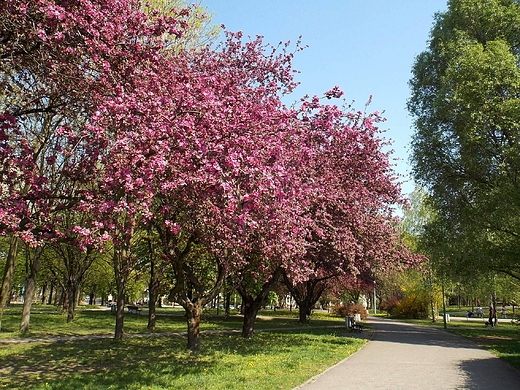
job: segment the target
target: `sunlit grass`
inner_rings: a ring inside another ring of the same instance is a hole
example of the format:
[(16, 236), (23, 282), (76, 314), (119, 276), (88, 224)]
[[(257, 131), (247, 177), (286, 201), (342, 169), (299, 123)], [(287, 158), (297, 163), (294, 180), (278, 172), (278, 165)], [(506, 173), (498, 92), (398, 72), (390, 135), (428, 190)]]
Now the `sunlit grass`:
[[(126, 336), (121, 342), (110, 337), (114, 332), (115, 314), (107, 310), (94, 310), (90, 307), (80, 307), (76, 313), (74, 322), (67, 324), (65, 315), (51, 306), (33, 305), (30, 332), (22, 336), (18, 331), (21, 313), (21, 305), (13, 305), (4, 312), (0, 337), (0, 388), (21, 389), (291, 389), (361, 348), (367, 341), (346, 331), (343, 318), (330, 317), (326, 312), (312, 318), (310, 323), (298, 324), (298, 311), (262, 311), (256, 321), (253, 339), (243, 339), (240, 335), (243, 319), (234, 312), (226, 319), (222, 310), (218, 316), (214, 309), (205, 311), (201, 323), (202, 336), (201, 347), (195, 354), (187, 350), (186, 321), (182, 310), (175, 308), (159, 308), (157, 326), (153, 333), (146, 329), (148, 319), (146, 315), (125, 315), (124, 327)], [(27, 343), (1, 343), (8, 338), (21, 339), (46, 339)], [(77, 336), (88, 336), (81, 339), (53, 339), (54, 336)], [(233, 330), (236, 332), (205, 332), (212, 330)], [(102, 339), (93, 337), (89, 339), (89, 335), (107, 335)], [(137, 334), (144, 334), (148, 337), (131, 337)]]
[[(66, 314), (60, 312), (54, 306), (44, 305), (33, 305), (30, 322), (30, 331), (23, 336), (18, 332), (21, 318), (21, 305), (14, 305), (4, 310), (0, 338), (20, 338), (89, 335), (110, 335), (114, 333), (115, 319), (115, 314), (107, 310), (92, 309), (88, 306), (82, 306), (76, 311), (74, 320), (71, 324), (66, 322)], [(148, 319), (145, 310), (142, 315), (125, 314), (124, 325), (125, 334), (146, 333), (161, 333), (186, 332), (186, 320), (183, 310), (176, 308), (158, 308), (156, 327), (153, 331), (147, 329)], [(276, 328), (319, 326), (336, 325), (340, 326), (344, 324), (344, 319), (323, 314), (319, 316), (313, 316), (309, 324), (299, 324), (297, 311), (277, 310), (276, 312), (270, 311), (261, 311), (255, 323), (255, 329)], [(240, 330), (244, 319), (234, 310), (229, 318), (225, 318), (223, 309), (217, 317), (215, 309), (211, 309), (204, 312), (201, 322), (201, 330)]]

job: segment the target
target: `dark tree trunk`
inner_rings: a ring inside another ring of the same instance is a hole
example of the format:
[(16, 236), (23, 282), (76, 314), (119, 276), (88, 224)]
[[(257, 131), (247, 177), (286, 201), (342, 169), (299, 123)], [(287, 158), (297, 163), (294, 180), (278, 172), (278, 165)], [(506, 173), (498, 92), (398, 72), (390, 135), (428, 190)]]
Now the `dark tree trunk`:
[(0, 289), (0, 331), (1, 327), (4, 308), (8, 305), (11, 295), (12, 283), (13, 281), (19, 242), (18, 238), (16, 236), (12, 235), (10, 239), (10, 244), (9, 249), (6, 260), (2, 282)]
[(47, 303), (48, 305), (52, 304), (52, 300), (54, 292), (54, 284), (52, 281), (50, 284), (50, 289), (48, 298)]
[(44, 304), (46, 299), (46, 294), (47, 284), (43, 285), (42, 291), (41, 304)]
[(64, 295), (63, 288), (60, 287), (58, 291), (56, 291), (54, 298), (54, 302), (53, 304), (58, 307), (58, 306), (62, 306), (64, 301)]
[(254, 327), (258, 312), (260, 309), (263, 302), (262, 300), (255, 300), (253, 297), (250, 296), (246, 297), (242, 297), (243, 315), (244, 313), (242, 332), (242, 338), (249, 338), (253, 337)]
[(227, 320), (230, 316), (231, 295), (231, 292), (227, 292), (225, 296), (225, 317)]
[(183, 283), (174, 287), (170, 293), (169, 300), (174, 301), (177, 296), (177, 302), (182, 305), (186, 312), (188, 339), (188, 349), (195, 351), (200, 347), (200, 321), (203, 307), (212, 301), (221, 289), (226, 272), (225, 269), (219, 261), (217, 267), (217, 279), (212, 288), (208, 290), (201, 284), (200, 284), (191, 269), (185, 264), (183, 273), (177, 271), (176, 275), (178, 275), (177, 282), (186, 280), (186, 276), (190, 274), (190, 279), (196, 281), (196, 289), (190, 282), (188, 287)]
[(118, 340), (123, 339), (124, 333), (124, 309), (125, 303), (126, 285), (126, 281), (119, 278), (116, 278), (117, 297), (116, 316), (115, 331), (114, 338)]
[(283, 270), (280, 268), (274, 271), (270, 279), (262, 285), (260, 292), (255, 296), (249, 293), (247, 284), (244, 284), (237, 286), (237, 290), (242, 298), (242, 312), (244, 316), (242, 332), (242, 337), (246, 338), (250, 338), (253, 336), (254, 326), (258, 312), (267, 299), (269, 292), (275, 287), (279, 280)]
[(304, 323), (308, 322), (311, 314), (312, 314), (312, 308), (314, 305), (310, 302), (306, 300), (299, 303), (299, 322), (303, 324)]
[(95, 287), (94, 287), (89, 295), (89, 303), (87, 304), (91, 305), (94, 305), (95, 299)]
[(76, 305), (77, 299), (76, 301), (77, 295), (78, 285), (76, 281), (72, 280), (68, 280), (67, 291), (68, 302), (67, 313), (67, 323), (70, 323), (74, 321), (74, 316)]
[(307, 323), (312, 312), (312, 308), (319, 300), (326, 286), (325, 282), (329, 278), (321, 279), (311, 279), (307, 281), (296, 284), (293, 284), (285, 272), (283, 276), (285, 284), (290, 291), (291, 295), (298, 305), (299, 309), (299, 323)]
[(125, 248), (114, 248), (114, 256), (113, 260), (116, 284), (117, 294), (116, 319), (114, 338), (118, 340), (122, 339), (124, 335), (124, 313), (126, 294), (126, 286), (130, 264), (129, 263), (129, 251)]

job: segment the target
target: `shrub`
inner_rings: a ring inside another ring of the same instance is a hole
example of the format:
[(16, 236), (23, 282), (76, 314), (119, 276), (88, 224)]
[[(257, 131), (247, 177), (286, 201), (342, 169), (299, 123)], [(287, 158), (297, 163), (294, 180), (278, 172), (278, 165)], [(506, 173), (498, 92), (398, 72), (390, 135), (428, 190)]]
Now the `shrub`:
[(399, 318), (420, 319), (428, 317), (428, 301), (423, 299), (419, 296), (409, 295), (396, 304), (391, 313), (394, 316)]
[(382, 301), (379, 306), (379, 309), (386, 311), (389, 315), (393, 315), (395, 310), (397, 306), (400, 302), (402, 298), (396, 295), (393, 295), (387, 299)]
[(359, 304), (341, 304), (334, 306), (331, 310), (332, 314), (340, 317), (353, 316), (360, 313), (361, 319), (366, 319), (368, 316), (367, 310), (363, 306)]

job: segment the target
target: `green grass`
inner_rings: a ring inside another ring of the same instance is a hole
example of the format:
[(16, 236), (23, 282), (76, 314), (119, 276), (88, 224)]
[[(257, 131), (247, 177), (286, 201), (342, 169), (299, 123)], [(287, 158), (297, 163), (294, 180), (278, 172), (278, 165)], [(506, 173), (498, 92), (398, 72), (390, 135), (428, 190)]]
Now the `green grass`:
[[(110, 338), (85, 340), (53, 341), (9, 344), (0, 342), (0, 388), (19, 389), (253, 389), (291, 389), (360, 349), (367, 341), (345, 329), (343, 319), (321, 316), (305, 325), (297, 324), (296, 313), (282, 312), (283, 317), (272, 318), (273, 312), (261, 312), (255, 329), (271, 329), (265, 332), (256, 332), (252, 339), (242, 339), (238, 333), (207, 333), (202, 335), (201, 348), (194, 354), (186, 349), (185, 320), (181, 313), (161, 309), (157, 332), (182, 332), (181, 335), (163, 335), (159, 337), (128, 337), (119, 342)], [(31, 318), (31, 332), (22, 338), (61, 335), (113, 334), (114, 315), (108, 311), (95, 311), (80, 309), (73, 324), (66, 324), (66, 318), (51, 307), (36, 306)], [(227, 320), (209, 311), (201, 326), (202, 330), (240, 329), (242, 322), (238, 316)], [(20, 307), (11, 307), (4, 314), (3, 325), (7, 331), (0, 334), (2, 338), (22, 337), (16, 332), (20, 319)], [(125, 334), (146, 333), (147, 318), (143, 315), (125, 315)]]
[[(74, 322), (66, 323), (66, 315), (56, 310), (55, 306), (41, 305), (33, 305), (30, 322), (30, 331), (23, 336), (18, 332), (21, 316), (21, 305), (13, 305), (4, 311), (0, 339), (11, 338), (25, 338), (86, 335), (110, 335), (114, 333), (115, 314), (105, 310), (93, 309), (88, 306), (80, 306), (76, 312)], [(184, 311), (178, 308), (160, 308), (157, 312), (157, 323), (156, 328), (153, 332), (147, 329), (148, 319), (146, 315), (125, 314), (124, 323), (125, 334), (186, 332), (186, 320), (184, 316)], [(309, 324), (300, 325), (298, 321), (298, 312), (285, 310), (269, 311), (260, 312), (255, 324), (255, 329), (320, 326), (339, 325), (344, 325), (344, 319), (322, 314), (314, 316)], [(236, 311), (226, 320), (222, 309), (218, 317), (214, 308), (204, 312), (201, 322), (201, 330), (241, 330), (243, 321)]]

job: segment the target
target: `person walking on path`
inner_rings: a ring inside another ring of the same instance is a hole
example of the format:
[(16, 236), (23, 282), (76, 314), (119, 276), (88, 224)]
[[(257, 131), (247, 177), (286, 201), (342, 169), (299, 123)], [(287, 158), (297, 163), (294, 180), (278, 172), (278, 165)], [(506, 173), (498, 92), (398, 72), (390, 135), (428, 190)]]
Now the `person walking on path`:
[(300, 390), (335, 390), (386, 389), (390, 390), (403, 389), (409, 390), (422, 389), (479, 389), (492, 388), (506, 390), (519, 389), (520, 379), (520, 372), (511, 366), (470, 341), (437, 328), (404, 323), (383, 319), (369, 318), (367, 326), (374, 327), (374, 331), (364, 332), (363, 335), (373, 335), (372, 339), (363, 349), (296, 388)]

